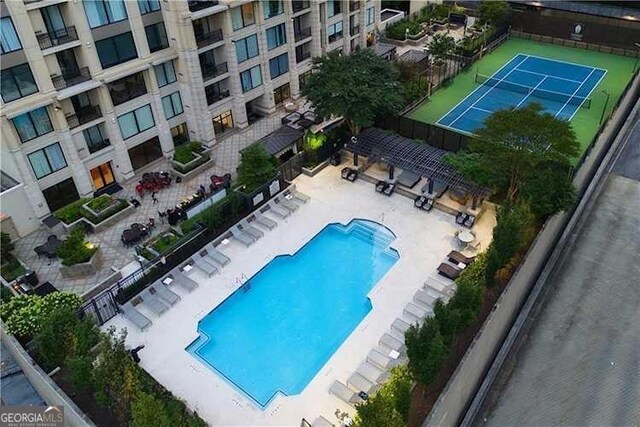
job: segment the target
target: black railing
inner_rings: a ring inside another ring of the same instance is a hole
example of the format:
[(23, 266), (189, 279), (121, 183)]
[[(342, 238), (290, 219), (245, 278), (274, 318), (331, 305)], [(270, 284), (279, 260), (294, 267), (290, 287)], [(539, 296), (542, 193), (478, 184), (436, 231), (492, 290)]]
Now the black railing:
[(341, 32), (335, 33), (331, 35), (329, 35), (328, 39), (329, 43), (332, 43), (339, 40), (343, 38), (343, 35), (342, 30)]
[(296, 52), (296, 62), (299, 63), (311, 57), (311, 52), (309, 51), (305, 51), (307, 52)]
[(119, 105), (130, 100), (148, 93), (144, 82), (140, 83), (125, 82), (123, 87), (121, 89), (111, 86), (109, 91), (111, 96), (112, 101), (114, 105)]
[(91, 80), (91, 76), (88, 67), (83, 67), (75, 70), (69, 71), (60, 75), (56, 75), (52, 77), (52, 81), (54, 86), (57, 90), (63, 89), (86, 81)]
[(226, 62), (218, 64), (212, 65), (208, 65), (201, 66), (202, 75), (204, 80), (210, 79), (219, 76), (228, 72), (228, 68)]
[(350, 35), (353, 36), (359, 33), (360, 30), (358, 25), (357, 25), (350, 28)]
[(78, 40), (77, 32), (74, 26), (58, 29), (54, 32), (35, 34), (41, 49), (46, 49), (54, 46), (58, 46), (67, 43)]
[(226, 91), (216, 92), (210, 92), (206, 94), (207, 104), (210, 105), (214, 104), (230, 96), (230, 94), (229, 90), (224, 90)]
[(108, 138), (106, 138), (101, 141), (89, 143), (87, 143), (87, 147), (90, 153), (92, 154), (105, 148), (109, 146), (110, 146), (110, 142)]
[(100, 107), (98, 105), (92, 106), (85, 107), (77, 111), (73, 114), (66, 115), (66, 117), (69, 127), (73, 129), (74, 128), (91, 121), (101, 117), (102, 116)]
[(292, 9), (293, 13), (296, 13), (309, 8), (310, 6), (310, 2), (308, 1), (299, 1), (293, 0), (292, 3)]
[(200, 48), (208, 45), (214, 43), (219, 42), (223, 40), (223, 34), (222, 29), (215, 29), (204, 33), (199, 33), (195, 35), (197, 46)]
[(356, 11), (360, 9), (360, 2), (358, 1), (352, 1), (349, 6), (349, 11), (352, 12)]
[(311, 37), (311, 31), (312, 31), (311, 27), (306, 27), (308, 28), (303, 28), (298, 31), (294, 33), (294, 38), (296, 42), (300, 41), (309, 37)]
[(191, 12), (195, 12), (200, 10), (218, 5), (218, 1), (208, 1), (190, 0), (192, 1), (188, 1), (188, 7)]

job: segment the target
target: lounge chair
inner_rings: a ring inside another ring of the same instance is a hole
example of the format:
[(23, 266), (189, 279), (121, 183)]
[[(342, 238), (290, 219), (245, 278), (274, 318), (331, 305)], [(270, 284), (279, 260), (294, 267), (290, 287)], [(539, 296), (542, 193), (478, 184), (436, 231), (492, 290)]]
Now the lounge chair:
[(431, 309), (418, 306), (410, 302), (405, 307), (403, 311), (405, 313), (415, 317), (420, 321), (425, 319), (425, 318), (433, 313)]
[(169, 304), (173, 306), (182, 298), (179, 295), (172, 291), (165, 285), (158, 281), (154, 283), (148, 288), (152, 291), (155, 291), (155, 293), (160, 299)]
[(353, 182), (357, 179), (358, 175), (358, 171), (348, 167), (346, 167), (342, 169), (341, 173), (341, 177), (351, 182)]
[(376, 192), (383, 193), (383, 192), (389, 184), (388, 182), (384, 181), (378, 181), (375, 186), (375, 188)]
[(135, 308), (131, 302), (128, 302), (118, 307), (123, 316), (137, 327), (141, 331), (143, 331), (153, 323), (145, 316), (137, 310)]
[(274, 229), (277, 225), (277, 222), (272, 220), (264, 215), (258, 211), (254, 213), (254, 216), (255, 222), (262, 226), (269, 229), (270, 230)]
[(404, 335), (409, 328), (410, 328), (411, 324), (408, 323), (401, 319), (397, 318), (398, 319), (395, 319), (391, 326), (391, 330), (395, 330)]
[(379, 388), (379, 387), (376, 383), (369, 380), (357, 372), (356, 372), (351, 375), (347, 381), (347, 384), (353, 388), (362, 392), (366, 393), (367, 395), (375, 393)]
[(293, 189), (290, 193), (295, 200), (303, 203), (307, 203), (309, 201), (310, 197), (307, 195), (298, 191), (299, 190)]
[(418, 303), (427, 307), (433, 307), (437, 298), (437, 297), (432, 295), (426, 291), (424, 290), (419, 290), (415, 293), (413, 298), (414, 302)]
[(222, 267), (226, 266), (231, 261), (229, 257), (216, 249), (212, 242), (209, 242), (204, 248), (207, 252), (208, 257), (210, 258)]
[(429, 277), (425, 282), (424, 287), (427, 291), (432, 290), (439, 295), (445, 296), (444, 300), (450, 298), (455, 292), (455, 284), (451, 280), (448, 284), (434, 277)]
[(471, 264), (475, 261), (475, 257), (468, 257), (463, 254), (460, 252), (453, 250), (446, 257), (452, 262), (457, 264), (460, 263), (467, 265)]
[(285, 218), (291, 215), (291, 211), (286, 209), (272, 201), (268, 204), (270, 210), (268, 210), (281, 218)]
[(469, 215), (463, 212), (459, 212), (456, 216), (456, 223), (460, 225), (461, 225), (465, 222)]
[(383, 370), (369, 362), (365, 361), (359, 365), (356, 371), (358, 373), (368, 380), (374, 383), (381, 384), (389, 378), (389, 372)]
[(249, 224), (249, 223), (246, 219), (242, 219), (239, 223), (241, 230), (242, 231), (248, 234), (252, 237), (257, 241), (258, 240), (264, 236), (263, 232), (257, 228)]
[(389, 196), (392, 194), (396, 186), (396, 184), (394, 183), (390, 183), (384, 188), (383, 193), (384, 195)]
[(386, 332), (382, 337), (379, 342), (380, 345), (396, 351), (403, 354), (406, 349), (404, 343), (395, 338)]
[(355, 392), (341, 382), (336, 380), (331, 386), (329, 390), (329, 393), (334, 395), (350, 405), (358, 404), (363, 402), (364, 400), (359, 394)]
[(372, 364), (379, 367), (384, 370), (386, 370), (399, 365), (403, 362), (403, 358), (391, 358), (385, 353), (376, 349), (372, 349), (368, 354), (366, 360)]
[(448, 278), (454, 280), (458, 277), (462, 270), (449, 264), (445, 263), (441, 263), (438, 267), (438, 273), (443, 276)]
[(181, 272), (179, 268), (174, 268), (169, 274), (162, 278), (162, 282), (168, 286), (177, 286), (188, 292), (195, 290), (198, 286), (197, 282), (187, 276)]
[(334, 427), (334, 425), (330, 421), (325, 418), (321, 416), (319, 416), (319, 417), (315, 419), (311, 425), (311, 427)]
[(210, 277), (214, 274), (218, 273), (217, 267), (210, 262), (204, 258), (197, 252), (192, 255), (191, 259), (192, 259), (195, 266), (196, 267), (205, 273)]
[(426, 198), (426, 201), (421, 207), (422, 210), (429, 211), (433, 208), (434, 204), (434, 200), (431, 198)]
[(168, 310), (171, 307), (153, 293), (151, 293), (149, 289), (145, 289), (140, 295), (142, 302), (142, 304), (158, 316), (159, 316)]
[(240, 230), (237, 225), (236, 226), (232, 226), (230, 229), (232, 236), (248, 247), (254, 243), (255, 243), (256, 239), (252, 236), (247, 233)]
[(468, 228), (471, 228), (474, 224), (477, 218), (471, 215), (468, 215), (467, 218), (462, 225), (463, 225)]
[(421, 209), (422, 209), (422, 206), (427, 202), (428, 198), (424, 196), (417, 196), (414, 200), (414, 207)]
[(285, 208), (291, 211), (292, 212), (294, 212), (299, 209), (299, 205), (290, 200), (285, 199), (287, 198), (282, 197), (278, 197), (277, 199), (276, 197), (276, 201)]

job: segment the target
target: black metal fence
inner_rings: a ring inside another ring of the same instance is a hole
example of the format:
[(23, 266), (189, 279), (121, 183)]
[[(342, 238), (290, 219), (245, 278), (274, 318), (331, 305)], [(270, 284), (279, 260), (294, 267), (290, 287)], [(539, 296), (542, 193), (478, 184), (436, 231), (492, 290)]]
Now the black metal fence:
[(418, 121), (405, 116), (386, 116), (377, 118), (375, 125), (383, 129), (390, 130), (407, 138), (424, 141), (430, 145), (447, 151), (456, 152), (466, 147), (469, 143), (470, 137), (466, 135), (435, 125)]

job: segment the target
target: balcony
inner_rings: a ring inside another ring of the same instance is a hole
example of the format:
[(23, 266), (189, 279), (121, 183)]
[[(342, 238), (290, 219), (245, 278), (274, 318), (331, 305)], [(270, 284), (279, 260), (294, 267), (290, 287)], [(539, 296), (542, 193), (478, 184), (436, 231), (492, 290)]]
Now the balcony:
[(52, 80), (54, 87), (58, 90), (60, 90), (86, 81), (91, 80), (91, 76), (88, 67), (83, 67), (66, 73), (64, 73), (61, 75), (56, 75), (52, 76)]
[(360, 2), (358, 1), (351, 1), (349, 5), (349, 10), (350, 12), (354, 12), (360, 9)]
[[(85, 107), (75, 112), (75, 114), (70, 114), (66, 115), (67, 122), (70, 128), (72, 129), (89, 122), (99, 118), (102, 116), (100, 106), (91, 106)], [(107, 144), (108, 146), (108, 139)]]
[(97, 142), (90, 142), (92, 143), (87, 142), (87, 147), (90, 153), (92, 154), (105, 148), (109, 146), (110, 146), (110, 139), (106, 138), (102, 140)]
[(296, 51), (296, 63), (299, 63), (311, 57), (311, 52), (309, 51), (305, 51), (299, 52), (301, 51)]
[(199, 33), (195, 35), (196, 41), (198, 48), (201, 48), (210, 44), (219, 42), (223, 40), (223, 34), (222, 29), (216, 29), (203, 33)]
[(295, 13), (299, 12), (306, 9), (310, 8), (310, 1), (305, 1), (293, 0), (292, 3), (292, 12)]
[(36, 34), (39, 45), (42, 50), (74, 41), (78, 40), (78, 38), (75, 27), (71, 26), (56, 31), (51, 33), (40, 33)]
[(331, 43), (335, 42), (343, 38), (343, 34), (341, 30), (340, 32), (332, 34), (328, 36), (328, 42)]
[(356, 25), (350, 28), (350, 36), (353, 36), (359, 33), (360, 30), (358, 25)]
[(311, 27), (306, 27), (308, 28), (303, 28), (299, 30), (300, 31), (294, 33), (294, 36), (295, 42), (298, 42), (309, 37), (311, 37), (311, 31), (312, 31)]
[(230, 96), (230, 94), (229, 90), (224, 90), (226, 91), (217, 92), (211, 91), (207, 91), (206, 95), (207, 103), (208, 105), (212, 105)]
[(219, 1), (207, 1), (191, 0), (193, 1), (188, 1), (188, 7), (191, 12), (194, 12), (218, 5)]
[(218, 64), (212, 65), (206, 64), (201, 66), (202, 75), (204, 80), (206, 80), (217, 77), (224, 74), (228, 72), (228, 68), (226, 62)]

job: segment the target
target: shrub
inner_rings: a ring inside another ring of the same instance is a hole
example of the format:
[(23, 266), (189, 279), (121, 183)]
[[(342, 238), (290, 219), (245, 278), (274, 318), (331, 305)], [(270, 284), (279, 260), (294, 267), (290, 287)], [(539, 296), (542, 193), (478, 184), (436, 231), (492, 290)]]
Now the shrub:
[(409, 362), (408, 366), (414, 378), (419, 382), (425, 384), (429, 384), (435, 379), (438, 374), (442, 364), (447, 356), (449, 351), (440, 330), (440, 326), (438, 320), (434, 317), (430, 317), (420, 326), (413, 325), (408, 329), (405, 335), (405, 340)]
[(441, 20), (442, 19), (448, 18), (449, 13), (450, 11), (450, 7), (444, 4), (440, 3), (439, 3), (434, 6), (434, 7), (431, 12), (431, 15), (433, 18)]
[(98, 248), (91, 243), (85, 240), (85, 235), (83, 231), (78, 228), (70, 233), (65, 241), (63, 241), (57, 251), (57, 254), (64, 266), (70, 266), (89, 261)]
[(173, 159), (177, 162), (182, 164), (186, 164), (191, 161), (195, 159), (195, 155), (193, 153), (191, 148), (191, 144), (185, 144), (179, 146), (175, 148)]
[(54, 212), (54, 216), (55, 216), (63, 222), (69, 224), (83, 217), (85, 211), (82, 206), (91, 200), (87, 198), (82, 198)]
[(91, 209), (95, 212), (99, 213), (112, 205), (113, 201), (112, 195), (104, 194), (100, 196), (91, 200), (87, 205)]
[(238, 175), (238, 183), (244, 187), (244, 192), (249, 193), (251, 192), (275, 177), (276, 173), (276, 160), (273, 156), (269, 155), (265, 148), (259, 143), (254, 143), (242, 151), (240, 163), (237, 169)]
[(16, 259), (11, 255), (11, 260), (5, 263), (0, 266), (0, 273), (7, 282), (11, 282), (27, 272), (22, 264)]
[[(197, 161), (193, 161), (188, 167), (184, 167), (178, 164), (174, 164), (173, 167), (175, 170), (181, 173), (185, 174), (195, 169), (208, 161), (209, 161), (210, 157), (208, 155), (204, 154), (197, 158)], [(192, 156), (192, 160), (196, 160), (195, 156)]]
[(2, 261), (10, 261), (11, 257), (11, 252), (15, 249), (14, 245), (11, 241), (10, 234), (2, 232), (0, 235), (1, 236), (0, 245), (0, 256)]
[(14, 296), (14, 295), (9, 288), (5, 287), (4, 285), (0, 285), (0, 300), (2, 303), (6, 303), (10, 301)]
[(227, 196), (193, 217), (186, 220), (181, 223), (181, 229), (184, 234), (188, 234), (196, 228), (197, 224), (201, 224), (210, 229), (216, 229), (225, 223), (228, 219), (237, 215), (242, 210), (244, 199), (240, 194), (231, 191)]
[(391, 39), (398, 40), (404, 40), (409, 35), (414, 35), (418, 34), (421, 30), (420, 22), (415, 21), (410, 19), (403, 19), (386, 27), (386, 36)]
[(158, 427), (171, 427), (170, 419), (167, 413), (167, 409), (161, 400), (148, 393), (143, 392), (139, 392), (131, 404), (131, 427), (149, 427), (153, 426)]
[(153, 249), (157, 252), (161, 254), (168, 250), (171, 247), (177, 243), (181, 238), (173, 233), (168, 232), (155, 239), (152, 245)]
[(428, 81), (425, 77), (417, 76), (407, 82), (402, 84), (402, 95), (404, 100), (407, 105), (426, 95), (428, 90)]
[(64, 292), (55, 292), (42, 297), (31, 295), (20, 295), (11, 299), (9, 302), (0, 306), (0, 316), (5, 321), (7, 328), (10, 333), (25, 337), (29, 337), (33, 336), (40, 331), (46, 319), (50, 317), (53, 313), (66, 309), (76, 311), (79, 307), (81, 303), (80, 297), (75, 294)]

